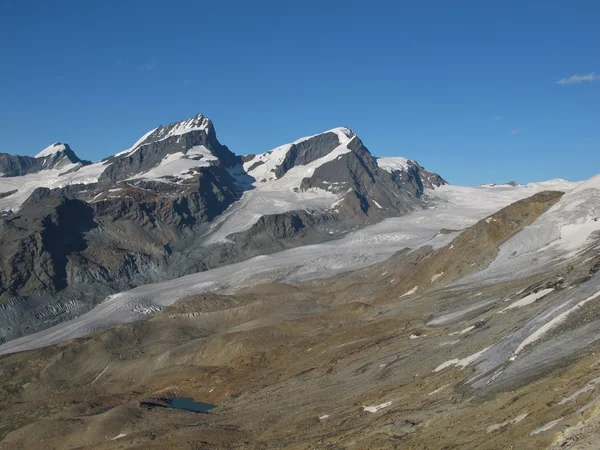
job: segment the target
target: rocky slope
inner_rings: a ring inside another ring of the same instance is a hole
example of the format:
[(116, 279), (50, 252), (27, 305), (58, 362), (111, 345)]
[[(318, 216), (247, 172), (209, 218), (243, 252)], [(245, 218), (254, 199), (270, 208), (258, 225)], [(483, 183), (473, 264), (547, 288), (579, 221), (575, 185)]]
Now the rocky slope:
[[(541, 192), (477, 219), (458, 233), (441, 226), (450, 209), (414, 211), (415, 223), (437, 221), (438, 231), (412, 249), (401, 250), (388, 259), (357, 271), (306, 283), (237, 285), (237, 289), (189, 295), (148, 320), (121, 325), (58, 345), (0, 357), (0, 434), (0, 448), (245, 448), (268, 449), (284, 448), (437, 449), (460, 448), (594, 448), (600, 434), (598, 385), (599, 275), (600, 224), (594, 220), (600, 204), (598, 179), (593, 179), (566, 192)], [(206, 415), (141, 406), (142, 398), (185, 395), (218, 405)], [(447, 189), (439, 198), (457, 196), (465, 203), (474, 204), (479, 194), (488, 203), (499, 195), (515, 196), (519, 187), (491, 187), (479, 189)], [(497, 276), (509, 256), (517, 269), (508, 277)], [(406, 230), (407, 216), (397, 220), (396, 234)], [(187, 283), (184, 278), (169, 288)], [(518, 269), (526, 260), (527, 271)]]
[(107, 296), (143, 284), (160, 281), (303, 245), (335, 239), (353, 227), (362, 226), (425, 206), (421, 198), (425, 189), (445, 184), (444, 180), (411, 161), (401, 165), (373, 157), (352, 130), (340, 128), (296, 141), (260, 155), (237, 156), (218, 141), (213, 124), (207, 117), (199, 116), (154, 129), (143, 136), (129, 149), (93, 164), (79, 159), (67, 144), (53, 144), (33, 158), (0, 154), (0, 231), (0, 258), (0, 341), (17, 337), (83, 314)]

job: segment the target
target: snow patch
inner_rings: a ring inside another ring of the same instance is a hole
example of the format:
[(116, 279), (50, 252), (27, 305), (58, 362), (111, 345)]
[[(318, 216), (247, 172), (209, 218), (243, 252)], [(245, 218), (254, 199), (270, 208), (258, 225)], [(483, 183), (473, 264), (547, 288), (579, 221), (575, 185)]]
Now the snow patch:
[(402, 297), (400, 298), (414, 294), (418, 289), (418, 286), (415, 286), (415, 287), (408, 291), (399, 297)]
[(80, 184), (89, 184), (97, 182), (101, 174), (106, 168), (103, 163), (100, 162), (82, 167), (67, 174), (70, 170), (78, 168), (78, 164), (70, 164), (59, 169), (52, 169), (42, 170), (36, 173), (13, 177), (4, 177), (0, 178), (0, 192), (4, 192), (18, 190), (15, 194), (0, 199), (0, 211), (5, 211), (10, 210), (17, 211), (34, 190), (41, 187), (52, 189), (60, 188), (71, 185)]
[(171, 176), (186, 179), (194, 177), (193, 169), (210, 166), (211, 162), (218, 160), (205, 146), (201, 145), (189, 149), (186, 153), (180, 152), (166, 155), (159, 164), (146, 172), (132, 176), (127, 180), (140, 179), (154, 179), (158, 181), (162, 178)]
[(438, 366), (433, 372), (438, 372), (448, 367), (455, 366), (460, 366), (461, 370), (476, 360), (493, 346), (488, 346), (482, 350), (467, 357), (460, 359), (456, 358), (445, 362)]
[(527, 417), (528, 415), (529, 414), (525, 413), (518, 416), (511, 420), (506, 421), (502, 423), (492, 425), (487, 428), (487, 433), (490, 433), (497, 430), (505, 427), (508, 425), (513, 425), (518, 423)]
[(581, 301), (571, 308), (560, 314), (527, 337), (517, 348), (514, 353), (513, 357), (515, 357), (526, 347), (532, 344), (540, 339), (552, 329), (565, 322), (568, 316), (575, 311), (583, 307), (587, 303), (599, 297), (600, 297), (600, 292), (599, 292)]
[(544, 289), (536, 293), (529, 294), (529, 295), (511, 304), (499, 312), (503, 313), (508, 310), (521, 307), (526, 306), (542, 298), (555, 290), (552, 288), (547, 288), (549, 289)]
[(393, 403), (390, 401), (378, 405), (372, 406), (363, 406), (363, 411), (374, 413), (381, 409), (385, 408), (391, 405)]
[(402, 171), (406, 172), (409, 166), (409, 160), (403, 157), (380, 157), (376, 159), (378, 167), (390, 173), (397, 171)]
[(552, 421), (536, 429), (529, 434), (532, 435), (536, 435), (549, 430), (555, 426), (559, 423), (565, 418), (562, 417), (560, 418)]
[(440, 278), (444, 273), (445, 272), (441, 272), (441, 273), (433, 275), (431, 279), (431, 282), (433, 282)]
[(440, 392), (449, 386), (451, 385), (449, 384), (447, 384), (427, 394), (427, 396), (431, 396), (436, 394)]
[(476, 328), (475, 324), (470, 326), (464, 329), (459, 332), (460, 335), (467, 333), (472, 330)]

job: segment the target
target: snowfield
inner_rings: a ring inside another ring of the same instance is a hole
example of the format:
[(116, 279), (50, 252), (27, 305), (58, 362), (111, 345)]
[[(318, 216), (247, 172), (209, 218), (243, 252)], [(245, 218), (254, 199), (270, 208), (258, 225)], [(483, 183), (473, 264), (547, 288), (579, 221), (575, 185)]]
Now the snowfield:
[[(468, 282), (485, 280), (496, 281), (513, 278), (539, 270), (546, 269), (576, 254), (586, 248), (591, 234), (600, 231), (600, 174), (583, 183), (575, 183), (558, 202), (537, 220), (501, 245), (499, 255), (489, 267), (468, 277), (463, 281)], [(557, 182), (555, 190), (565, 190), (562, 182)], [(549, 185), (542, 183), (536, 183), (533, 188), (545, 187)]]
[(405, 158), (401, 157), (378, 157), (376, 160), (379, 167), (384, 170), (390, 173), (397, 171), (406, 171), (409, 166), (409, 160)]
[(193, 169), (210, 166), (211, 162), (219, 160), (205, 146), (199, 145), (188, 150), (185, 154), (182, 152), (168, 154), (159, 164), (148, 171), (130, 177), (129, 180), (146, 179), (150, 179), (156, 181), (164, 181), (163, 178), (172, 176), (184, 179), (188, 179), (194, 177)]
[(97, 182), (101, 174), (107, 168), (102, 161), (88, 166), (82, 166), (77, 170), (69, 173), (65, 173), (77, 167), (77, 164), (70, 164), (59, 169), (55, 169), (43, 170), (39, 172), (22, 176), (12, 177), (0, 177), (0, 193), (17, 190), (17, 192), (4, 198), (0, 198), (0, 212), (12, 210), (17, 211), (34, 190), (41, 187), (52, 189), (78, 184), (89, 184)]

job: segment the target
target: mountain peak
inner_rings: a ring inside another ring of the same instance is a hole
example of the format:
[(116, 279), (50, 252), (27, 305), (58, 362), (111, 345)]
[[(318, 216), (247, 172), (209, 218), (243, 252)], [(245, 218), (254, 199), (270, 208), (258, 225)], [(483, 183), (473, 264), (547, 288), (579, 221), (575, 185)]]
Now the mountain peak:
[(175, 136), (179, 136), (194, 132), (203, 131), (208, 134), (213, 128), (212, 122), (208, 118), (201, 114), (197, 114), (196, 116), (180, 121), (169, 124), (166, 126), (160, 126), (147, 135), (145, 139), (141, 142), (139, 142), (138, 146), (151, 142), (161, 141)]
[(35, 157), (37, 159), (43, 159), (43, 168), (60, 168), (68, 164), (84, 163), (66, 143), (56, 142), (38, 153)]
[(161, 126), (156, 130), (157, 134), (163, 138), (185, 134), (194, 131), (200, 131), (207, 130), (212, 127), (212, 122), (208, 118), (201, 114), (197, 114), (196, 116), (177, 122), (171, 123), (165, 127)]
[(57, 153), (62, 152), (68, 149), (69, 148), (68, 144), (64, 144), (60, 142), (57, 142), (47, 147), (36, 155), (35, 154), (35, 158), (43, 158), (54, 155)]

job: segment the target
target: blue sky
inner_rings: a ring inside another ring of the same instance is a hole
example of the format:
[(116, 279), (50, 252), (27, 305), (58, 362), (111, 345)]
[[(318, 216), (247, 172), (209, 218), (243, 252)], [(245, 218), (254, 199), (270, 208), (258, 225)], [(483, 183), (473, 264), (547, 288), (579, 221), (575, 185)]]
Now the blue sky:
[(213, 119), (220, 141), (239, 154), (262, 152), (297, 138), (340, 126), (351, 127), (376, 156), (408, 156), (456, 184), (515, 181), (524, 182), (560, 177), (574, 180), (589, 178), (600, 170), (600, 1), (421, 1), (417, 2), (363, 1), (213, 1), (57, 1), (0, 0), (0, 152), (32, 155), (55, 141), (68, 142), (80, 157), (95, 160), (126, 148), (150, 128), (202, 113)]

